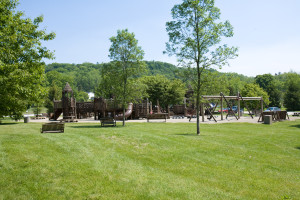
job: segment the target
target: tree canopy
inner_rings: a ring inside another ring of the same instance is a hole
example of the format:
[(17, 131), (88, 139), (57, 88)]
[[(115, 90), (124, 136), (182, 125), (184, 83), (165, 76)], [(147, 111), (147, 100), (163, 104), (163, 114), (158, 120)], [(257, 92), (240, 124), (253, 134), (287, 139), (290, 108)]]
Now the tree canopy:
[(0, 83), (1, 87), (0, 94), (0, 117), (6, 116), (10, 116), (14, 118), (21, 118), (22, 112), (26, 109), (28, 105), (39, 100), (45, 93), (44, 86), (43, 88), (45, 63), (41, 59), (46, 58), (50, 59), (54, 56), (48, 49), (42, 46), (41, 42), (54, 39), (55, 35), (54, 33), (47, 33), (39, 28), (40, 23), (44, 21), (42, 16), (33, 19), (25, 18), (23, 12), (16, 12), (17, 0), (2, 0), (0, 3)]
[(141, 78), (140, 77), (141, 82), (145, 84), (146, 86), (146, 92), (148, 97), (150, 101), (154, 104), (158, 101), (161, 106), (167, 109), (167, 106), (170, 105), (179, 104), (183, 102), (184, 95), (186, 90), (185, 86), (182, 81), (178, 80), (180, 79), (175, 79), (171, 80), (162, 75), (157, 75), (155, 76), (145, 76)]
[(295, 73), (290, 73), (288, 76), (290, 77), (286, 83), (287, 91), (284, 97), (284, 104), (289, 111), (299, 111), (300, 109), (300, 75)]
[(273, 76), (270, 74), (266, 74), (262, 75), (259, 75), (255, 77), (255, 82), (268, 93), (270, 102), (269, 106), (272, 107), (281, 107), (280, 101), (281, 97), (279, 90), (275, 84), (275, 80)]
[[(269, 96), (267, 92), (262, 89), (259, 85), (254, 83), (249, 83), (251, 84), (245, 84), (241, 92), (241, 95), (244, 97), (262, 97), (264, 102), (268, 105), (270, 103), (269, 100)], [(260, 102), (256, 101), (251, 101), (247, 102), (248, 106), (249, 109), (254, 110), (258, 109), (260, 105)]]

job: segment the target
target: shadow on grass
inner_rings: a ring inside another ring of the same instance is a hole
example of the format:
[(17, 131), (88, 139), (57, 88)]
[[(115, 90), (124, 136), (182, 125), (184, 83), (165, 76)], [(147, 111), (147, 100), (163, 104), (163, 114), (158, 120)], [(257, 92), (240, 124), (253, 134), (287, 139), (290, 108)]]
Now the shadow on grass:
[(296, 147), (294, 148), (300, 150), (300, 146)]
[(0, 127), (2, 125), (15, 125), (19, 123), (0, 123)]
[(296, 125), (292, 125), (289, 127), (300, 128), (300, 124)]
[(205, 135), (202, 134), (198, 135), (194, 133), (184, 133), (180, 134), (176, 134), (174, 135), (183, 136), (188, 136), (201, 137)]
[(100, 128), (98, 129), (103, 128), (120, 128), (118, 126), (112, 127), (114, 126), (109, 126), (101, 127), (100, 123), (99, 125), (91, 125), (77, 126), (70, 126), (70, 128)]

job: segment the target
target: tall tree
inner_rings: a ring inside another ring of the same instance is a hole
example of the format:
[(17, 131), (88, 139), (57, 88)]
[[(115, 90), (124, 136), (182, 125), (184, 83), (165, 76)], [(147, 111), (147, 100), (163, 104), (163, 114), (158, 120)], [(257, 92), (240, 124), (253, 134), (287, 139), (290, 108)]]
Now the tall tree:
[(287, 90), (287, 91), (284, 97), (284, 104), (288, 111), (299, 111), (300, 109), (300, 74), (294, 73), (289, 73), (288, 78), (289, 76), (289, 78), (286, 84)]
[(129, 100), (131, 100), (129, 86), (135, 83), (129, 80), (135, 77), (145, 70), (145, 63), (142, 61), (144, 56), (144, 52), (140, 46), (138, 46), (138, 40), (135, 39), (134, 33), (129, 33), (127, 29), (123, 30), (117, 30), (117, 36), (110, 37), (111, 45), (109, 52), (110, 52), (109, 57), (114, 61), (111, 69), (116, 72), (114, 77), (109, 77), (116, 82), (120, 81), (121, 90), (119, 94), (121, 103), (123, 108), (123, 126), (125, 126), (125, 107)]
[(268, 93), (270, 102), (269, 106), (274, 107), (281, 107), (280, 101), (281, 97), (279, 90), (276, 86), (274, 77), (270, 74), (262, 74), (264, 75), (259, 75), (255, 77), (255, 82)]
[[(131, 102), (133, 103), (138, 101), (144, 98), (145, 97), (147, 97), (146, 92), (146, 85), (143, 83), (138, 79), (132, 78), (128, 79), (128, 80), (126, 84), (126, 92), (124, 95), (124, 89), (122, 83), (122, 75), (120, 72), (120, 67), (113, 62), (105, 64), (104, 64), (102, 68), (101, 69), (101, 80), (98, 88), (96, 88), (95, 95), (95, 96), (102, 97), (108, 99), (114, 98), (114, 106), (116, 107), (124, 101), (125, 102)], [(122, 117), (125, 117), (124, 113)]]
[(23, 111), (28, 107), (26, 106), (39, 100), (45, 94), (45, 90), (43, 86), (45, 65), (42, 59), (45, 58), (51, 59), (53, 55), (49, 50), (41, 45), (41, 41), (46, 41), (54, 39), (55, 35), (54, 33), (47, 34), (44, 30), (40, 30), (39, 25), (44, 20), (42, 16), (38, 17), (33, 20), (24, 17), (24, 13), (15, 11), (17, 4), (17, 0), (1, 0), (0, 3), (0, 83), (1, 87), (0, 94), (0, 118), (4, 116), (10, 116), (14, 118), (21, 118)]
[(205, 70), (216, 66), (221, 67), (226, 64), (228, 59), (231, 59), (237, 56), (237, 48), (233, 47), (227, 47), (227, 45), (219, 46), (222, 37), (233, 37), (233, 28), (229, 22), (230, 21), (218, 22), (220, 18), (220, 10), (214, 6), (214, 0), (183, 0), (183, 4), (175, 5), (172, 9), (172, 17), (174, 21), (167, 22), (166, 27), (169, 37), (169, 41), (166, 45), (166, 52), (170, 55), (176, 55), (180, 64), (189, 68), (196, 67), (196, 72), (193, 81), (194, 90), (196, 95), (197, 125), (197, 134), (200, 134), (199, 118), (200, 102), (200, 96), (202, 87), (203, 73)]

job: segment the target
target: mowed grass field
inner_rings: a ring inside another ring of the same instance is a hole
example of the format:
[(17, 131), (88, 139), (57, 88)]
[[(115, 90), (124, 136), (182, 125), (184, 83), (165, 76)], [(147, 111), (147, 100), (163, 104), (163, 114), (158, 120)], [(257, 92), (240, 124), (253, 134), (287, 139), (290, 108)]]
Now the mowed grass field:
[(99, 123), (88, 123), (66, 124), (65, 133), (52, 133), (40, 134), (41, 123), (7, 123), (0, 125), (0, 199), (300, 199), (300, 120), (275, 123), (271, 125), (241, 123), (201, 125), (202, 136), (195, 136), (196, 127), (195, 123), (127, 123), (125, 128), (120, 124), (116, 127), (101, 128)]

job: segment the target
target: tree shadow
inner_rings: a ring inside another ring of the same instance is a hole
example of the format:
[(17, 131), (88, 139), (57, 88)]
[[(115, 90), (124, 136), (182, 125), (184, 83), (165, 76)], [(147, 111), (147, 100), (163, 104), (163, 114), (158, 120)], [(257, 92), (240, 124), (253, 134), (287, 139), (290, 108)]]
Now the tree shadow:
[(300, 146), (296, 147), (294, 148), (300, 150)]
[(0, 123), (0, 127), (2, 125), (15, 125), (19, 123)]
[(296, 125), (292, 125), (289, 127), (300, 128), (300, 124)]
[(91, 128), (100, 128), (98, 129), (105, 128), (120, 128), (117, 126), (107, 126), (101, 127), (100, 123), (99, 125), (90, 125), (76, 126), (70, 126), (70, 128), (88, 128), (86, 129)]
[(194, 133), (179, 133), (181, 134), (176, 134), (174, 135), (183, 136), (187, 136), (192, 137), (190, 136), (197, 137), (201, 137), (206, 136), (202, 134), (198, 135)]

